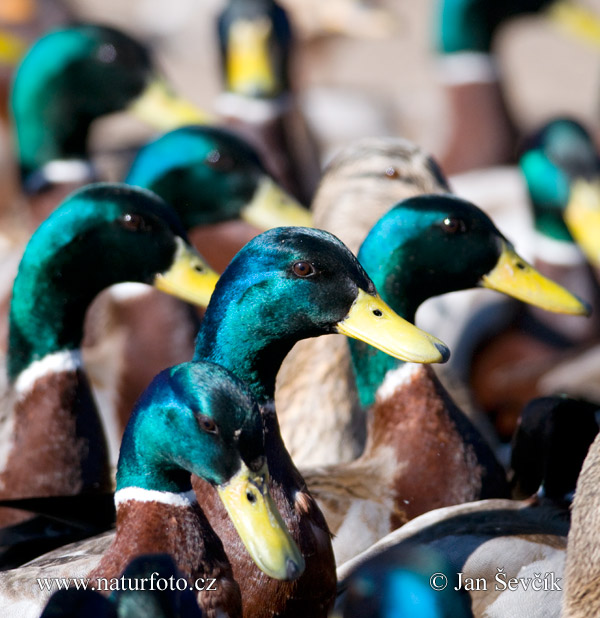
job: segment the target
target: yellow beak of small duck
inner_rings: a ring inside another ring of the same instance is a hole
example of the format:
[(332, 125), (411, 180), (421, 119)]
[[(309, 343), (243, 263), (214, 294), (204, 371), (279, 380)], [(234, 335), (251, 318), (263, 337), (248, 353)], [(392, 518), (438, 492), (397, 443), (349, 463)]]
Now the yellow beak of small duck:
[(570, 197), (564, 216), (566, 224), (573, 237), (592, 265), (600, 269), (600, 178), (593, 181), (578, 180), (574, 182), (571, 188)]

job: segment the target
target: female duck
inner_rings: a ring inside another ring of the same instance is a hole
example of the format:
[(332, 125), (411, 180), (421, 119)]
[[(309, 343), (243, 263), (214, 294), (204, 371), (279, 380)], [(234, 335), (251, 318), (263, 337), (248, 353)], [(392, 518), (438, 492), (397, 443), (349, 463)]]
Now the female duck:
[[(14, 286), (11, 304), (7, 361), (8, 389), (1, 428), (3, 449), (0, 497), (7, 498), (66, 495), (110, 489), (106, 450), (101, 427), (82, 365), (80, 351), (86, 310), (96, 295), (107, 286), (122, 281), (137, 281), (149, 284), (192, 302), (207, 303), (217, 277), (185, 240), (185, 233), (174, 212), (163, 202), (151, 193), (121, 185), (99, 184), (89, 186), (73, 194), (37, 231), (27, 245)], [(2, 520), (6, 524), (15, 517), (4, 512)]]
[(220, 279), (205, 314), (196, 344), (195, 360), (206, 360), (223, 365), (247, 383), (259, 402), (266, 433), (266, 454), (271, 474), (270, 487), (279, 510), (306, 560), (306, 571), (296, 582), (284, 583), (267, 580), (240, 552), (233, 530), (209, 486), (193, 477), (193, 483), (200, 503), (213, 527), (223, 542), (244, 599), (244, 615), (256, 617), (284, 614), (290, 616), (325, 616), (333, 599), (335, 585), (334, 564), (328, 527), (282, 443), (273, 402), (275, 377), (283, 358), (296, 341), (306, 337), (338, 332), (362, 339), (401, 358), (424, 362), (438, 362), (447, 358), (447, 349), (437, 340), (397, 317), (379, 298), (372, 283), (350, 251), (338, 240), (326, 232), (301, 228), (278, 228), (259, 235), (239, 252)]
[(44, 572), (43, 577), (73, 577), (81, 574), (95, 580), (96, 589), (110, 591), (113, 578), (118, 578), (131, 560), (141, 554), (166, 553), (172, 556), (176, 566), (194, 587), (199, 579), (215, 581), (214, 590), (199, 590), (198, 601), (206, 615), (213, 618), (220, 615), (241, 616), (240, 590), (235, 582), (221, 542), (211, 529), (191, 489), (190, 472), (198, 475), (216, 489), (249, 554), (269, 576), (284, 579), (296, 578), (303, 570), (302, 558), (274, 506), (268, 490), (269, 474), (266, 463), (262, 422), (257, 405), (244, 385), (221, 367), (206, 363), (187, 363), (164, 371), (158, 375), (138, 402), (124, 437), (117, 477), (117, 531), (59, 549), (17, 570), (2, 574), (4, 594), (0, 602), (6, 614), (20, 604), (30, 616), (37, 615), (44, 599), (37, 585), (32, 587), (30, 576)]

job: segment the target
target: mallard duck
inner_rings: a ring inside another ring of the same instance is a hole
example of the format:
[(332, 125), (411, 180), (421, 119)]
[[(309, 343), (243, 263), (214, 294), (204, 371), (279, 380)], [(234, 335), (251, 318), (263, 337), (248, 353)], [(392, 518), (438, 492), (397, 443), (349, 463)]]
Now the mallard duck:
[[(560, 118), (547, 123), (526, 142), (520, 165), (527, 185), (534, 217), (533, 262), (540, 272), (565, 285), (596, 307), (600, 304), (600, 289), (580, 249), (574, 241), (566, 221), (577, 219), (577, 233), (581, 238), (583, 228), (587, 228), (587, 238), (598, 237), (600, 228), (593, 218), (594, 198), (598, 199), (597, 179), (600, 172), (598, 153), (589, 133), (578, 123), (570, 119)], [(594, 311), (589, 321), (568, 316), (554, 315), (516, 304), (511, 313), (476, 346), (471, 355), (470, 382), (476, 403), (493, 418), (498, 433), (505, 441), (511, 438), (521, 408), (533, 397), (557, 392), (553, 389), (542, 392), (540, 379), (559, 362), (580, 353), (584, 349), (597, 342), (600, 334), (600, 321)]]
[(109, 27), (92, 24), (83, 24), (66, 27), (46, 34), (32, 46), (17, 69), (11, 94), (11, 107), (19, 167), (24, 188), (31, 197), (33, 225), (37, 224), (74, 188), (98, 178), (89, 156), (88, 141), (90, 127), (97, 118), (118, 111), (128, 109), (142, 119), (163, 130), (184, 124), (206, 121), (207, 117), (190, 104), (176, 97), (155, 67), (148, 49), (125, 33)]
[(191, 489), (190, 472), (198, 475), (216, 489), (249, 555), (269, 576), (282, 580), (294, 579), (302, 573), (304, 563), (269, 495), (263, 427), (260, 412), (248, 389), (223, 368), (213, 364), (196, 362), (176, 366), (159, 374), (140, 398), (124, 436), (119, 462), (115, 500), (117, 511), (117, 528), (115, 532), (59, 549), (19, 569), (4, 572), (0, 606), (6, 614), (17, 606), (29, 616), (38, 616), (45, 599), (32, 573), (45, 573), (44, 577), (68, 577), (87, 576), (96, 589), (107, 591), (134, 557), (151, 552), (170, 554), (191, 587), (211, 578), (215, 586), (198, 586), (197, 601), (208, 617), (215, 618), (220, 615), (240, 616), (242, 602), (221, 542), (211, 529)]
[[(2, 498), (35, 497), (107, 491), (111, 488), (106, 450), (102, 430), (82, 364), (80, 349), (86, 308), (101, 290), (114, 283), (131, 280), (143, 282), (192, 302), (207, 303), (217, 277), (185, 239), (185, 233), (175, 213), (161, 200), (149, 192), (117, 184), (99, 184), (89, 186), (73, 194), (40, 226), (27, 245), (14, 285), (10, 311), (9, 342), (6, 364), (8, 387), (4, 402), (2, 428), (3, 460), (0, 475)], [(4, 524), (21, 516), (4, 510), (1, 517)]]
[[(472, 618), (468, 595), (465, 590), (455, 591), (451, 585), (441, 589), (434, 587), (452, 575), (452, 566), (439, 554), (430, 548), (415, 545), (398, 550), (394, 549), (379, 554), (361, 564), (343, 583), (343, 591), (337, 603), (332, 618), (387, 618), (393, 616), (405, 618)], [(438, 579), (432, 579), (437, 575)]]
[[(276, 401), (283, 439), (296, 464), (301, 466), (331, 464), (355, 459), (363, 451), (365, 438), (365, 419), (357, 396), (346, 338), (341, 336), (315, 338), (298, 342), (287, 356), (277, 377)], [(339, 152), (326, 168), (312, 204), (314, 226), (335, 233), (356, 255), (368, 232), (381, 216), (401, 200), (424, 193), (445, 193), (451, 190), (434, 160), (415, 144), (403, 139), (369, 138), (352, 143)]]
[[(340, 591), (346, 587), (345, 580), (359, 565), (375, 556), (384, 557), (387, 551), (401, 554), (418, 544), (439, 551), (452, 565), (452, 572), (443, 571), (449, 586), (459, 586), (470, 595), (473, 616), (559, 616), (564, 582), (564, 559), (572, 552), (566, 538), (569, 531), (569, 505), (563, 491), (572, 494), (581, 462), (585, 456), (593, 431), (591, 417), (595, 409), (587, 403), (555, 396), (532, 402), (524, 420), (526, 431), (517, 433), (514, 441), (515, 455), (513, 462), (515, 473), (523, 482), (520, 489), (537, 494), (525, 500), (486, 500), (433, 510), (409, 522), (339, 568)], [(538, 475), (527, 469), (532, 461), (543, 472)], [(574, 555), (585, 555), (590, 550), (582, 545)], [(570, 531), (575, 531), (574, 507)], [(587, 615), (594, 615), (593, 608), (587, 607)], [(593, 445), (585, 462), (592, 456)], [(565, 431), (565, 425), (570, 423), (569, 431)], [(583, 441), (578, 433), (587, 436)], [(522, 459), (526, 453), (528, 464)], [(576, 498), (581, 484), (579, 479)]]
[[(278, 225), (310, 225), (310, 214), (277, 185), (264, 168), (255, 150), (246, 141), (224, 129), (202, 126), (189, 126), (169, 132), (150, 142), (139, 151), (125, 179), (126, 183), (152, 190), (177, 211), (191, 241), (214, 268), (221, 272), (241, 247), (259, 232)], [(196, 315), (182, 302), (154, 291), (151, 287), (127, 284), (107, 291), (102, 303), (94, 304), (84, 343), (88, 360), (94, 359), (92, 379), (97, 397), (101, 388), (105, 425), (110, 431), (108, 437), (115, 464), (123, 431), (134, 403), (155, 374), (167, 367), (191, 358), (199, 323)], [(115, 368), (114, 357), (120, 355), (121, 363)]]
[(115, 590), (109, 600), (96, 590), (72, 588), (55, 592), (48, 602), (40, 618), (85, 618), (91, 616), (98, 618), (142, 618), (202, 618), (202, 614), (193, 592), (186, 585), (184, 589), (170, 589), (161, 583), (161, 589), (154, 585), (150, 586), (150, 581), (158, 583), (158, 578), (164, 581), (180, 582), (182, 588), (185, 580), (169, 554), (149, 554), (140, 556), (132, 560), (123, 573), (124, 583), (123, 589)]
[(253, 142), (260, 151), (266, 166), (282, 185), (305, 204), (310, 201), (320, 174), (319, 158), (315, 144), (294, 98), (290, 73), (294, 39), (286, 11), (275, 0), (229, 0), (218, 18), (218, 31), (224, 91), (217, 100), (217, 109), (230, 126)]
[(523, 499), (536, 494), (559, 505), (567, 507), (572, 502), (577, 480), (587, 453), (599, 430), (597, 416), (600, 405), (585, 400), (575, 399), (562, 395), (535, 398), (526, 405), (520, 416), (518, 426), (512, 441), (511, 460), (509, 474), (513, 497)]
[(398, 318), (379, 300), (374, 287), (353, 255), (340, 241), (327, 232), (302, 228), (277, 228), (257, 236), (240, 251), (220, 278), (205, 314), (196, 343), (195, 360), (206, 360), (224, 365), (249, 384), (260, 405), (266, 432), (267, 459), (271, 473), (271, 489), (279, 510), (306, 560), (306, 571), (296, 582), (284, 583), (266, 579), (243, 555), (210, 487), (194, 478), (193, 482), (199, 501), (211, 524), (223, 542), (244, 598), (244, 614), (258, 618), (275, 615), (304, 616), (325, 616), (333, 599), (335, 585), (334, 562), (329, 531), (323, 517), (285, 448), (279, 432), (273, 400), (276, 374), (283, 357), (299, 338), (337, 332), (364, 339), (396, 356), (424, 362), (438, 362), (447, 358), (447, 350), (440, 342)]
[[(508, 496), (504, 473), (483, 438), (456, 405), (430, 368), (403, 363), (353, 341), (350, 345), (360, 403), (370, 413), (367, 442), (363, 455), (351, 463), (301, 470), (308, 486), (321, 507), (335, 538), (333, 544), (338, 563), (345, 561), (409, 519), (435, 508), (473, 500)], [(450, 195), (412, 197), (394, 207), (374, 226), (357, 255), (388, 304), (407, 320), (414, 321), (417, 308), (427, 296), (480, 285), (509, 294), (552, 310), (584, 314), (588, 308), (563, 288), (544, 278), (518, 256), (486, 215), (472, 204)]]

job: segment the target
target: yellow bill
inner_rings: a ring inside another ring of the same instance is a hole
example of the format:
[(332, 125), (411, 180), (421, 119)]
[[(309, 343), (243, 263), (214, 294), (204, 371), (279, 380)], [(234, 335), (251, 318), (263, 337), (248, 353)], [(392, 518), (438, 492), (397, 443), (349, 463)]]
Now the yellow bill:
[(253, 560), (261, 570), (271, 577), (280, 580), (294, 580), (302, 574), (305, 566), (304, 559), (286, 527), (270, 494), (268, 487), (269, 475), (266, 462), (258, 472), (252, 472), (243, 462), (240, 471), (226, 484), (217, 487), (218, 493), (241, 539)]
[(565, 221), (573, 237), (592, 265), (600, 268), (600, 180), (590, 181), (578, 180), (571, 187), (569, 202), (564, 214)]
[(226, 68), (229, 91), (246, 96), (272, 96), (278, 93), (279, 87), (277, 80), (272, 70), (269, 49), (269, 38), (271, 33), (272, 25), (268, 18), (239, 20), (231, 26), (228, 37)]
[(482, 278), (482, 286), (501, 292), (523, 301), (553, 312), (577, 315), (589, 315), (590, 311), (589, 306), (567, 290), (553, 281), (545, 277), (532, 266), (520, 257), (509, 244), (503, 242), (503, 249), (496, 266)]
[(129, 111), (143, 121), (159, 130), (168, 131), (185, 125), (213, 123), (215, 116), (201, 110), (191, 103), (177, 96), (163, 79), (155, 78), (144, 91), (129, 107)]
[(153, 284), (157, 289), (192, 303), (203, 307), (207, 306), (219, 276), (194, 249), (185, 243), (182, 238), (176, 238), (178, 245), (174, 260), (170, 268), (166, 272), (156, 275)]
[(248, 223), (262, 230), (267, 230), (275, 227), (286, 226), (312, 227), (312, 214), (286, 192), (272, 179), (265, 175), (261, 181), (250, 203), (240, 213), (241, 217)]
[(342, 321), (337, 324), (337, 332), (365, 342), (400, 360), (421, 363), (439, 363), (447, 361), (450, 355), (450, 351), (441, 341), (410, 323), (399, 316), (377, 295), (373, 296), (359, 289), (359, 293), (348, 314)]

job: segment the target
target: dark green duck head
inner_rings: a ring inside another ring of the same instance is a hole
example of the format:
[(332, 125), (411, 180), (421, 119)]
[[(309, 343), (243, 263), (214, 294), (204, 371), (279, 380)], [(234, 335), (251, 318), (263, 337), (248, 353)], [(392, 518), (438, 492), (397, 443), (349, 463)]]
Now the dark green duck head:
[(302, 573), (304, 566), (303, 558), (288, 532), (275, 506), (268, 489), (269, 473), (266, 461), (262, 420), (257, 404), (247, 387), (224, 368), (213, 364), (196, 362), (179, 365), (158, 375), (139, 399), (124, 434), (117, 471), (117, 492), (114, 499), (118, 505), (120, 492), (130, 487), (153, 491), (179, 493), (192, 490), (190, 474), (197, 475), (215, 487), (244, 544), (257, 565), (269, 575), (278, 579), (294, 579)]
[(194, 303), (206, 306), (218, 277), (187, 242), (184, 229), (175, 212), (162, 200), (148, 191), (120, 184), (98, 183), (75, 192), (36, 230), (25, 249), (14, 284), (10, 313), (9, 354), (8, 362), (9, 376), (13, 379), (32, 362), (54, 352), (80, 348), (85, 311), (96, 295), (105, 288), (119, 282), (132, 281), (145, 283)]
[(203, 225), (241, 218), (261, 230), (282, 225), (310, 225), (311, 214), (280, 188), (266, 171), (254, 149), (246, 141), (230, 132), (220, 128), (201, 126), (190, 126), (177, 129), (163, 135), (140, 150), (124, 182), (153, 190), (176, 209), (186, 229)]
[[(173, 94), (154, 66), (149, 50), (140, 43), (114, 28), (84, 23), (49, 33), (37, 41), (25, 56), (17, 70), (11, 93), (11, 104), (20, 168), (26, 187), (33, 191), (73, 173), (73, 169), (84, 167), (88, 157), (87, 142), (90, 126), (95, 119), (114, 112), (128, 109), (158, 128), (165, 130), (184, 124), (206, 121), (206, 116)], [(72, 180), (90, 180), (81, 170), (81, 176)], [(62, 166), (55, 164), (48, 169), (43, 166), (57, 161), (62, 162)], [(71, 162), (70, 168), (64, 164), (65, 160)]]
[(339, 239), (325, 231), (306, 228), (275, 228), (258, 236), (241, 249), (219, 280), (203, 321), (196, 344), (195, 360), (211, 360), (229, 368), (250, 385), (261, 403), (272, 399), (276, 374), (284, 357), (298, 340), (330, 333), (341, 333), (363, 340), (398, 358), (420, 362), (442, 362), (448, 358), (449, 352), (441, 342), (399, 318), (379, 297), (373, 284), (355, 257)]
[[(560, 118), (548, 123), (526, 141), (524, 152), (520, 160), (520, 166), (526, 181), (533, 210), (535, 227), (540, 244), (549, 239), (564, 244), (576, 241), (593, 265), (600, 266), (600, 159), (592, 137), (582, 125), (572, 119)], [(555, 242), (551, 247), (557, 247)]]
[[(565, 289), (543, 276), (517, 254), (511, 244), (499, 231), (488, 216), (473, 204), (452, 195), (430, 195), (411, 198), (397, 204), (376, 223), (361, 246), (358, 257), (386, 303), (407, 320), (414, 321), (416, 311), (420, 304), (431, 297), (446, 293), (480, 286), (496, 290), (551, 311), (576, 314), (588, 314), (589, 307)], [(351, 344), (361, 400), (365, 406), (374, 403), (375, 392), (387, 370), (395, 366), (397, 362), (353, 340)]]
[(289, 21), (285, 10), (272, 0), (230, 0), (218, 19), (218, 29), (222, 68), (226, 91), (249, 97), (260, 98), (274, 98), (283, 94), (289, 90), (289, 57), (292, 44), (292, 35)]

